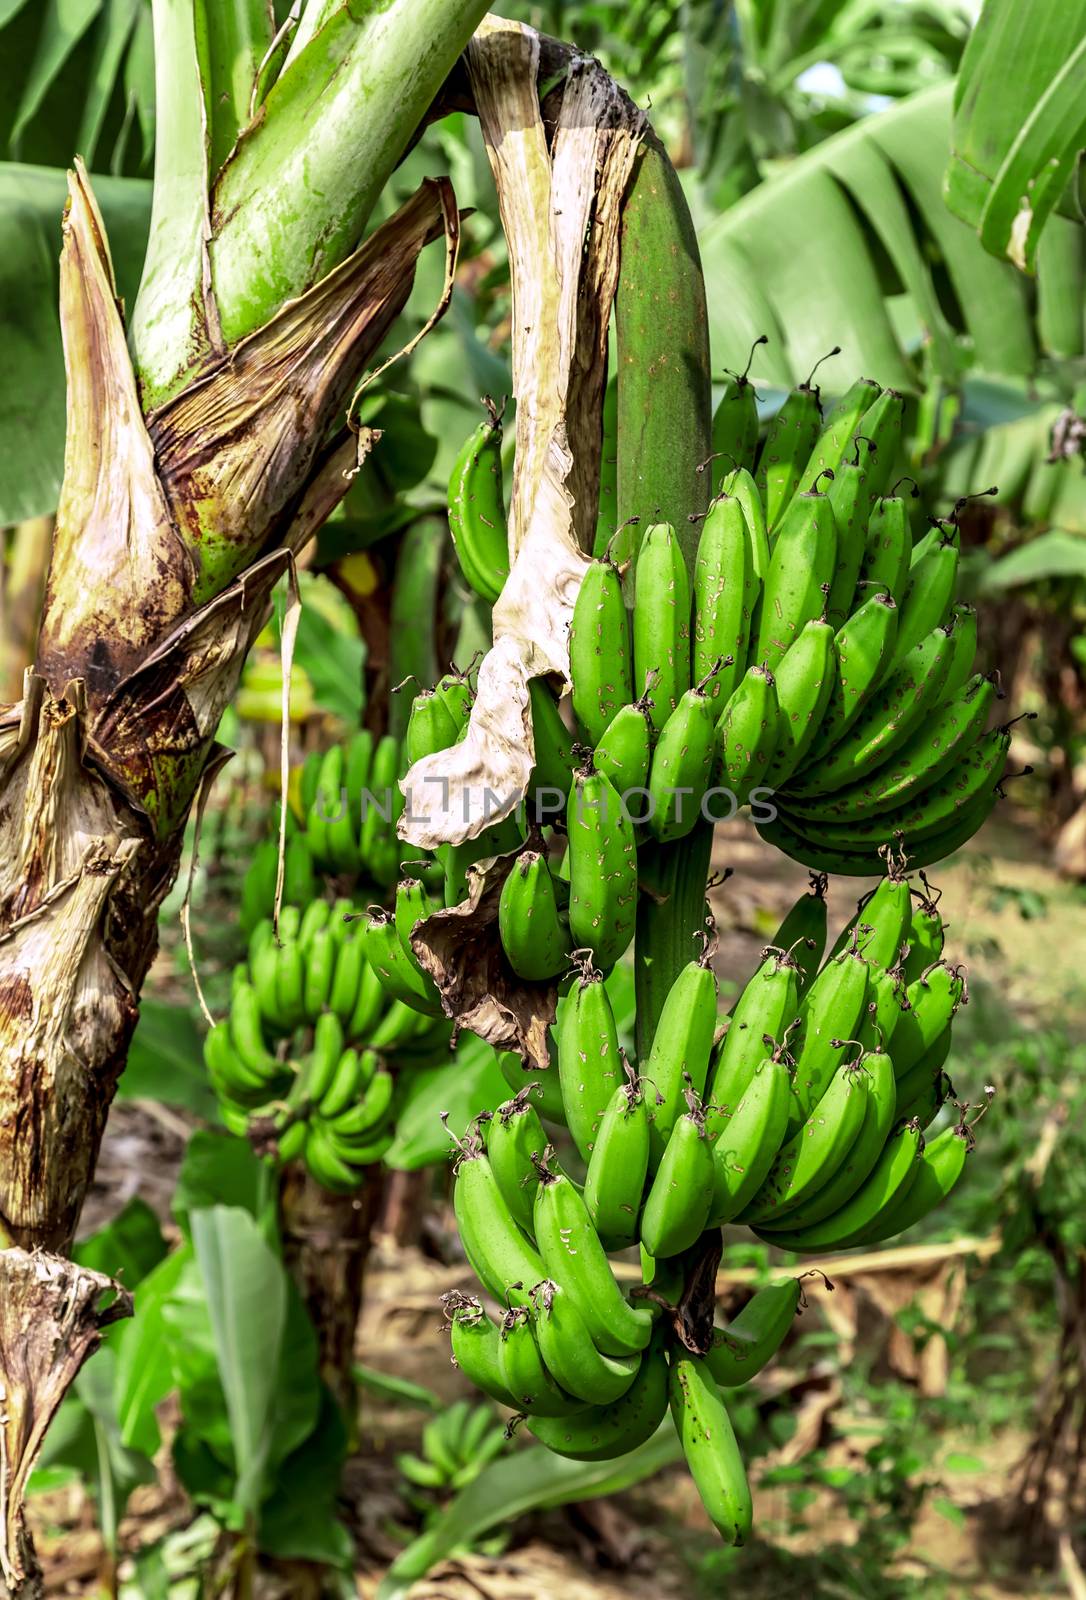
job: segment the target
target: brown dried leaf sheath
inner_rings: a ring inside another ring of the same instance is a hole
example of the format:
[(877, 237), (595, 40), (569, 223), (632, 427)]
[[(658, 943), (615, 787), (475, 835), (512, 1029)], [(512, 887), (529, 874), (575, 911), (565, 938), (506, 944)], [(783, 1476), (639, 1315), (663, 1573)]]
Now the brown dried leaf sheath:
[(530, 678), (552, 673), (568, 679), (568, 628), (596, 521), (607, 329), (617, 281), (620, 207), (645, 121), (598, 64), (587, 58), (572, 59), (550, 148), (538, 101), (539, 36), (532, 29), (489, 16), (466, 53), (470, 79), (495, 179), (510, 256), (513, 297), (513, 372), (517, 406), (515, 467), (510, 516), (511, 573), (493, 613), (494, 647), (483, 663), (467, 736), (457, 745), (414, 764), (402, 784), (410, 802), (400, 820), (401, 837), (422, 849), (472, 838), (515, 808), (535, 761), (527, 685)]
[(517, 858), (516, 853), (484, 860), (469, 869), (469, 899), (455, 907), (438, 912), (418, 924), (410, 939), (421, 964), (434, 978), (446, 1009), (460, 1027), (466, 1027), (488, 1041), (495, 1049), (517, 1051), (530, 1069), (545, 1069), (549, 1064), (548, 1029), (556, 1017), (557, 985), (527, 984), (514, 975), (504, 955), (498, 931), (498, 909), (502, 886)]

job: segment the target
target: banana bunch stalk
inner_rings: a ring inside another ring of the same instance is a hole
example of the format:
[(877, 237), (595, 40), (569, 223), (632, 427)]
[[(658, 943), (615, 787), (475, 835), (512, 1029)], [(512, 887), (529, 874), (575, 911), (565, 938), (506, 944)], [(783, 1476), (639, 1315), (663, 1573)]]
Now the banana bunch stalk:
[[(620, 1456), (651, 1436), (670, 1412), (693, 1477), (714, 1524), (729, 1543), (742, 1543), (751, 1532), (752, 1504), (743, 1461), (728, 1414), (724, 1392), (756, 1375), (784, 1341), (802, 1296), (797, 1277), (761, 1289), (728, 1328), (713, 1326), (711, 1285), (723, 1224), (746, 1224), (765, 1242), (801, 1255), (869, 1245), (896, 1236), (930, 1213), (958, 1182), (975, 1139), (965, 1106), (927, 1141), (924, 1135), (954, 1092), (946, 1071), (954, 1014), (967, 998), (965, 976), (943, 956), (944, 926), (926, 878), (915, 888), (888, 851), (887, 873), (828, 949), (824, 877), (794, 904), (726, 1019), (720, 1016), (711, 945), (680, 971), (666, 998), (647, 1057), (636, 1072), (623, 1053), (603, 974), (582, 951), (557, 1019), (557, 1098), (533, 1082), (474, 1125), (458, 1148), (453, 1205), (465, 1255), (496, 1315), (476, 1296), (454, 1294), (444, 1300), (454, 1360), (487, 1395), (523, 1415), (531, 1432), (556, 1453), (588, 1461)], [(608, 1256), (637, 1244), (641, 1250), (642, 1283), (623, 1287)], [(560, 1127), (569, 1170), (558, 1162), (540, 1111)]]

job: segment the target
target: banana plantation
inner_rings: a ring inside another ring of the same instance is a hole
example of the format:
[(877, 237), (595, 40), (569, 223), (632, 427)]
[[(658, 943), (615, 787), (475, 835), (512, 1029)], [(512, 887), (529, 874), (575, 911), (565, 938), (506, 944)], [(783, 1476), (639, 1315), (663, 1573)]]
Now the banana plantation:
[(585, 1600), (1086, 1598), (1086, 194), (1086, 0), (517, 0), (107, 0), (103, 0), (0, 0), (0, 1597), (117, 1600)]

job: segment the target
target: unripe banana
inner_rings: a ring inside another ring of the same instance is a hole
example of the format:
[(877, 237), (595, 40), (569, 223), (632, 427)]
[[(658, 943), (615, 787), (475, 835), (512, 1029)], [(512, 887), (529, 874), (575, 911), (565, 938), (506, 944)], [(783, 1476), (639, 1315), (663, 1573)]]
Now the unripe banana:
[(574, 1398), (561, 1389), (549, 1372), (541, 1356), (534, 1331), (530, 1312), (525, 1307), (515, 1307), (506, 1312), (499, 1327), (498, 1355), (500, 1376), (505, 1387), (513, 1397), (517, 1409), (529, 1415), (551, 1418), (563, 1417), (585, 1410), (585, 1402)]
[(960, 554), (957, 540), (952, 537), (942, 537), (912, 565), (902, 606), (897, 639), (891, 670), (898, 668), (906, 659), (910, 651), (929, 635), (932, 629), (949, 621), (954, 598)]
[(596, 744), (619, 709), (633, 700), (630, 628), (619, 571), (607, 558), (591, 562), (578, 592), (570, 630), (570, 673), (574, 711), (591, 745)]
[(876, 451), (870, 441), (858, 434), (853, 441), (854, 455), (837, 468), (828, 492), (837, 532), (837, 564), (827, 602), (827, 614), (835, 629), (840, 628), (854, 609), (854, 599), (865, 556), (868, 521), (874, 495), (872, 487), (873, 475), (876, 469)]
[(874, 1168), (863, 1185), (840, 1209), (824, 1220), (802, 1229), (790, 1229), (785, 1226), (764, 1236), (784, 1248), (799, 1251), (816, 1251), (849, 1247), (853, 1240), (878, 1229), (882, 1220), (904, 1201), (919, 1172), (923, 1141), (918, 1125), (912, 1124), (904, 1127), (887, 1142)]
[(707, 693), (719, 713), (742, 677), (748, 657), (753, 620), (760, 584), (755, 572), (753, 540), (740, 500), (724, 494), (712, 503), (702, 527), (694, 569), (692, 674), (695, 680), (706, 682)]
[(442, 1305), (451, 1337), (453, 1363), (460, 1368), (473, 1384), (500, 1404), (516, 1410), (516, 1401), (501, 1381), (498, 1360), (498, 1328), (482, 1309), (479, 1300), (455, 1290), (442, 1295)]
[(789, 1278), (757, 1291), (726, 1328), (714, 1330), (712, 1346), (704, 1357), (706, 1368), (720, 1387), (735, 1387), (747, 1382), (760, 1371), (779, 1349), (792, 1325), (802, 1297), (802, 1285), (799, 1278)]
[(570, 882), (569, 925), (575, 947), (592, 950), (597, 964), (604, 969), (612, 967), (628, 947), (635, 929), (638, 885), (637, 862), (633, 825), (618, 792), (609, 779), (588, 764), (576, 771), (567, 806)]
[(640, 1354), (610, 1357), (597, 1349), (571, 1296), (552, 1280), (542, 1279), (533, 1286), (530, 1298), (535, 1333), (543, 1360), (558, 1383), (566, 1392), (589, 1403), (602, 1405), (611, 1403), (630, 1388), (638, 1372), (641, 1360)]
[(498, 599), (509, 571), (509, 560), (501, 458), (502, 429), (500, 415), (488, 400), (488, 417), (469, 437), (456, 459), (449, 485), (449, 525), (463, 577), (481, 598), (492, 604)]
[(790, 1071), (782, 1053), (778, 1051), (755, 1068), (753, 1077), (735, 1108), (723, 1121), (713, 1144), (714, 1186), (708, 1221), (711, 1226), (719, 1226), (731, 1220), (743, 1210), (762, 1186), (786, 1134), (791, 1094)]
[(801, 766), (822, 722), (832, 693), (837, 670), (834, 629), (826, 619), (807, 622), (780, 662), (774, 675), (778, 707), (778, 741), (765, 775), (765, 784), (772, 789), (785, 787), (792, 774)]
[(734, 796), (737, 805), (743, 805), (762, 781), (776, 750), (780, 734), (780, 717), (774, 676), (765, 666), (751, 666), (721, 713), (716, 730), (716, 741), (721, 780)]
[(866, 1080), (854, 1061), (840, 1065), (829, 1087), (812, 1114), (792, 1138), (781, 1147), (762, 1186), (738, 1219), (753, 1224), (771, 1224), (803, 1203), (834, 1176), (848, 1154), (864, 1120), (868, 1093)]
[(835, 636), (836, 669), (821, 723), (797, 769), (803, 775), (814, 771), (854, 724), (881, 680), (895, 644), (898, 612), (892, 597), (874, 592), (852, 615)]
[(690, 1087), (699, 1097), (704, 1092), (717, 1022), (717, 982), (711, 966), (711, 947), (708, 941), (701, 957), (688, 963), (680, 972), (667, 995), (653, 1037), (653, 1043), (642, 1073), (653, 1091), (654, 1105), (650, 1121), (650, 1161), (653, 1169), (659, 1164), (676, 1122), (684, 1108), (686, 1091)]
[(716, 755), (715, 713), (703, 681), (684, 692), (663, 728), (652, 759), (648, 788), (647, 825), (653, 837), (663, 842), (671, 842), (687, 836), (698, 823), (704, 798), (709, 787)]
[(947, 1129), (923, 1149), (912, 1182), (898, 1198), (860, 1232), (852, 1237), (856, 1245), (875, 1244), (897, 1236), (928, 1215), (947, 1197), (959, 1179), (972, 1146), (970, 1130), (962, 1125)]
[(547, 1140), (537, 1112), (531, 1102), (533, 1087), (527, 1084), (515, 1097), (499, 1106), (487, 1127), (486, 1150), (495, 1179), (513, 1217), (526, 1233), (531, 1233), (534, 1202), (540, 1179), (540, 1164), (547, 1148)]
[(569, 930), (560, 915), (554, 882), (545, 859), (538, 850), (525, 850), (517, 858), (503, 885), (499, 901), (499, 927), (503, 950), (514, 972), (528, 982), (543, 982), (568, 969), (572, 944)]
[(569, 1178), (543, 1165), (534, 1201), (533, 1231), (549, 1277), (571, 1297), (596, 1347), (607, 1356), (622, 1356), (641, 1351), (649, 1344), (653, 1319), (647, 1307), (633, 1308), (622, 1295), (581, 1194)]
[(636, 1377), (624, 1394), (610, 1404), (590, 1406), (571, 1416), (559, 1419), (529, 1418), (528, 1426), (535, 1437), (555, 1454), (578, 1460), (608, 1460), (627, 1455), (652, 1437), (666, 1414), (668, 1405), (668, 1369), (662, 1334), (657, 1333), (641, 1361)]
[(767, 525), (771, 534), (796, 494), (806, 486), (800, 477), (822, 430), (822, 416), (818, 388), (812, 384), (813, 370), (810, 377), (789, 392), (771, 424), (759, 458), (755, 479), (763, 498)]
[(649, 1131), (648, 1108), (638, 1079), (629, 1073), (629, 1081), (616, 1089), (601, 1119), (589, 1158), (584, 1190), (584, 1201), (594, 1225), (607, 1249), (618, 1250), (636, 1242), (638, 1221), (649, 1160)]
[(747, 984), (733, 1008), (727, 1031), (714, 1059), (707, 1094), (707, 1104), (710, 1136), (716, 1138), (718, 1130), (717, 1115), (734, 1113), (746, 1093), (758, 1066), (765, 1058), (764, 1038), (768, 1036), (776, 1043), (782, 1040), (798, 1013), (798, 973), (795, 961), (782, 950), (771, 946), (762, 951), (762, 964)]
[(753, 469), (759, 430), (756, 392), (747, 375), (754, 350), (764, 339), (755, 340), (746, 369), (742, 374), (730, 373), (721, 398), (714, 413), (712, 424), (712, 436), (714, 495), (718, 492), (718, 480), (728, 471), (738, 468)]
[(827, 942), (827, 910), (826, 897), (827, 879), (824, 874), (810, 873), (810, 891), (799, 897), (786, 915), (770, 942), (770, 948), (790, 953), (797, 969), (797, 982), (801, 992), (809, 985), (821, 966)]
[(831, 505), (826, 495), (813, 488), (796, 495), (783, 519), (773, 547), (769, 571), (765, 581), (756, 654), (756, 660), (774, 670), (805, 624), (821, 615), (836, 568), (838, 540)]
[(559, 1076), (566, 1123), (582, 1157), (588, 1160), (604, 1113), (616, 1088), (625, 1078), (615, 1019), (600, 972), (588, 962), (559, 1007), (557, 1031)]
[(437, 697), (432, 690), (424, 689), (414, 698), (406, 732), (405, 745), (408, 763), (412, 765), (430, 755), (452, 747), (457, 742), (458, 730), (444, 700)]
[[(874, 503), (868, 523), (865, 546), (859, 581), (869, 595), (882, 589), (889, 593), (900, 608), (904, 599), (908, 581), (912, 541), (908, 508), (904, 499), (892, 490), (890, 495), (881, 498)], [(914, 485), (912, 493), (914, 498), (920, 493)]]
[(648, 780), (653, 732), (651, 717), (651, 702), (647, 686), (645, 693), (636, 701), (619, 709), (593, 751), (593, 761), (598, 771), (610, 779), (620, 796), (645, 789)]
[(653, 727), (659, 731), (691, 683), (690, 584), (682, 552), (672, 527), (665, 522), (649, 526), (642, 540), (636, 563), (633, 620), (634, 681), (644, 683), (649, 672), (654, 674), (652, 714)]
[(696, 1097), (691, 1094), (688, 1101), (689, 1109), (675, 1122), (644, 1204), (641, 1223), (641, 1241), (646, 1251), (655, 1258), (664, 1258), (680, 1254), (694, 1244), (707, 1225), (714, 1194), (714, 1170), (713, 1147), (706, 1135), (704, 1116)]
[(794, 1050), (796, 1065), (793, 1086), (793, 1103), (789, 1120), (790, 1130), (795, 1131), (818, 1105), (847, 1055), (850, 1041), (854, 1040), (868, 999), (869, 967), (853, 947), (828, 961), (803, 998), (799, 1012), (801, 1028), (798, 1043)]
[(469, 1138), (460, 1148), (453, 1195), (454, 1211), (461, 1241), (469, 1262), (489, 1293), (501, 1304), (528, 1305), (528, 1290), (545, 1276), (542, 1259), (521, 1232), (503, 1196), (492, 1169), (477, 1140)]
[(750, 1491), (742, 1458), (726, 1408), (705, 1360), (684, 1352), (673, 1355), (670, 1376), (670, 1402), (673, 1419), (689, 1469), (709, 1517), (728, 1545), (743, 1545), (750, 1536), (753, 1513)]
[(860, 378), (837, 400), (826, 416), (822, 430), (800, 476), (801, 485), (807, 486), (827, 470), (835, 473), (847, 454), (851, 453), (854, 438), (860, 427), (861, 420), (881, 392), (880, 387), (873, 379)]

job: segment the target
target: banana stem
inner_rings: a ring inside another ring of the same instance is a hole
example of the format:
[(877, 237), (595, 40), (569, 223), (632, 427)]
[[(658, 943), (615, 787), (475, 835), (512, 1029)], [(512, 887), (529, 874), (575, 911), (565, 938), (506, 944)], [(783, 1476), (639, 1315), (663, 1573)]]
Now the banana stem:
[(647, 892), (640, 895), (635, 944), (636, 1047), (639, 1062), (647, 1059), (657, 1021), (670, 988), (683, 967), (702, 952), (697, 939), (705, 925), (705, 897), (714, 831), (710, 823), (701, 821), (690, 835), (673, 843), (643, 846), (639, 853), (639, 873)]

